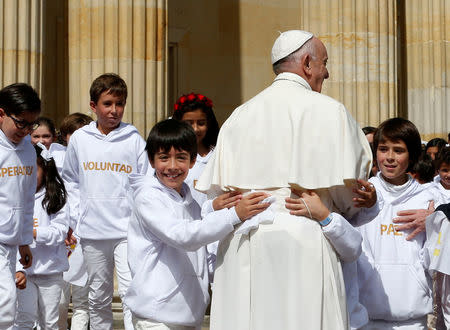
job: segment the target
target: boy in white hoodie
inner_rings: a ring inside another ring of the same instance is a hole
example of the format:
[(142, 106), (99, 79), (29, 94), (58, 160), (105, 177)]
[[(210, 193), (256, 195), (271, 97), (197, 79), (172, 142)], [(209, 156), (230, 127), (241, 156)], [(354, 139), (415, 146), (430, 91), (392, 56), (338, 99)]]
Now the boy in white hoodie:
[[(145, 151), (145, 143), (135, 127), (122, 121), (127, 95), (126, 83), (117, 74), (104, 74), (95, 79), (90, 88), (90, 108), (97, 116), (97, 120), (75, 131), (71, 137), (68, 145), (63, 168), (63, 178), (68, 194), (71, 223), (71, 227), (79, 237), (88, 272), (90, 325), (95, 329), (112, 329), (113, 321), (112, 306), (114, 266), (118, 277), (118, 291), (121, 299), (125, 293), (131, 278), (127, 260), (127, 231), (129, 219), (131, 215), (131, 206), (127, 197), (128, 183), (128, 175), (132, 173), (147, 173), (148, 161)], [(131, 314), (127, 306), (123, 304), (125, 329), (132, 329)]]
[(130, 175), (130, 182), (133, 193), (134, 207), (128, 233), (128, 254), (132, 280), (124, 301), (132, 312), (136, 329), (169, 330), (178, 330), (199, 329), (209, 300), (208, 287), (208, 273), (206, 244), (222, 239), (233, 230), (234, 226), (266, 209), (270, 204), (261, 202), (268, 196), (262, 192), (250, 194), (245, 197), (231, 195), (223, 209), (210, 213), (201, 221), (201, 208), (193, 198), (189, 186), (184, 182), (190, 169), (194, 166), (197, 153), (196, 136), (190, 125), (173, 119), (169, 119), (156, 124), (149, 134), (146, 148), (151, 164), (155, 171), (154, 176)]
[(11, 329), (14, 321), (16, 305), (16, 289), (15, 278), (17, 247), (19, 245), (20, 261), (26, 269), (32, 265), (32, 256), (28, 245), (33, 242), (33, 217), (34, 195), (36, 188), (36, 154), (29, 138), (25, 138), (37, 125), (36, 121), (40, 113), (41, 103), (37, 93), (28, 84), (18, 83), (4, 87), (0, 92), (0, 176), (1, 180), (0, 191), (0, 329)]
[(376, 151), (376, 159), (380, 172), (369, 180), (383, 199), (383, 205), (379, 214), (375, 219), (358, 227), (363, 237), (362, 247), (363, 251), (358, 260), (358, 272), (361, 303), (367, 308), (370, 321), (363, 329), (427, 329), (427, 314), (431, 312), (432, 306), (431, 283), (426, 269), (426, 251), (424, 247), (426, 236), (424, 232), (407, 241), (407, 236), (412, 230), (402, 232), (397, 230), (397, 225), (392, 222), (399, 211), (413, 209), (427, 209), (432, 201), (439, 206), (440, 198), (434, 190), (420, 184), (407, 174), (418, 159), (421, 152), (421, 139), (416, 127), (410, 121), (400, 118), (392, 118), (382, 123), (374, 134), (374, 147)]

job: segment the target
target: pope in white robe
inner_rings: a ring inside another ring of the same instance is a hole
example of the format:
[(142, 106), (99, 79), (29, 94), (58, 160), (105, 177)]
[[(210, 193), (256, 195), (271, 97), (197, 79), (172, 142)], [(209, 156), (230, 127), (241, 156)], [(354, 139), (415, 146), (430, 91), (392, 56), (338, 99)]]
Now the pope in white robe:
[[(211, 312), (211, 330), (325, 329), (336, 330), (349, 328), (341, 261), (330, 243), (326, 238), (318, 222), (308, 218), (290, 215), (285, 206), (285, 198), (292, 195), (291, 188), (316, 191), (329, 209), (350, 217), (357, 211), (352, 204), (352, 186), (358, 178), (366, 179), (371, 167), (372, 156), (369, 144), (358, 125), (341, 103), (320, 93), (323, 80), (329, 77), (326, 67), (327, 53), (323, 44), (309, 32), (295, 30), (282, 33), (275, 42), (272, 52), (272, 64), (277, 75), (272, 85), (236, 109), (221, 128), (214, 154), (196, 185), (197, 190), (207, 192), (211, 198), (226, 190), (255, 191), (266, 191), (276, 197), (270, 212), (266, 212), (253, 221), (248, 221), (220, 243), (218, 251)], [(252, 226), (243, 230), (242, 226)]]

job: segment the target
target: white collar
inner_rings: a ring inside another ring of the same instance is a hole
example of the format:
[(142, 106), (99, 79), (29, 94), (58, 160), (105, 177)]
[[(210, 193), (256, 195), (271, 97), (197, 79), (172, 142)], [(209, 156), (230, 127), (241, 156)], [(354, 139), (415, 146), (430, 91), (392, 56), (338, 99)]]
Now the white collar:
[(283, 80), (287, 80), (295, 82), (299, 84), (307, 89), (312, 90), (312, 89), (306, 80), (297, 74), (290, 72), (284, 72), (279, 74), (275, 77), (274, 82), (276, 81)]

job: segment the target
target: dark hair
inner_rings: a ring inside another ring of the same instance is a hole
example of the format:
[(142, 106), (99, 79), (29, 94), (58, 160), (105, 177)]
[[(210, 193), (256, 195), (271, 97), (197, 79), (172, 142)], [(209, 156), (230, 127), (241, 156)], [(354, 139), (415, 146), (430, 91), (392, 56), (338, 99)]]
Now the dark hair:
[(49, 118), (42, 116), (37, 119), (37, 124), (38, 122), (39, 126), (46, 126), (49, 130), (51, 134), (52, 134), (55, 139), (57, 135), (55, 127), (53, 120), (52, 120)]
[(365, 126), (367, 127), (363, 127), (362, 130), (365, 135), (373, 133), (376, 131), (376, 128), (371, 126)]
[(435, 163), (436, 161), (436, 169), (439, 170), (439, 169), (443, 163), (450, 165), (450, 147), (443, 147), (440, 152), (436, 158)]
[(7, 115), (13, 114), (14, 115), (20, 115), (25, 112), (35, 113), (39, 113), (41, 110), (41, 102), (37, 93), (30, 85), (23, 83), (16, 83), (7, 86), (0, 90), (0, 107), (4, 110)]
[(421, 183), (425, 183), (432, 182), (435, 174), (435, 168), (434, 163), (432, 159), (429, 155), (424, 152), (423, 152), (420, 157), (419, 159), (414, 165), (411, 170), (411, 173), (415, 173), (418, 177), (421, 182)]
[(85, 114), (78, 112), (70, 114), (64, 118), (62, 122), (60, 127), (60, 131), (63, 137), (65, 137), (69, 134), (73, 134), (76, 130), (88, 124), (94, 120), (89, 116)]
[(35, 145), (34, 147), (37, 155), (37, 165), (42, 168), (44, 174), (43, 183), (46, 189), (45, 196), (42, 202), (42, 206), (46, 211), (48, 215), (54, 214), (63, 208), (65, 204), (67, 199), (67, 195), (65, 187), (63, 181), (58, 173), (55, 163), (52, 157), (48, 162), (41, 155), (42, 150), (39, 146)]
[(444, 139), (440, 138), (433, 138), (426, 144), (425, 149), (426, 150), (431, 147), (437, 147), (438, 149), (438, 154), (442, 148), (446, 146), (447, 142)]
[(107, 73), (102, 75), (101, 75), (94, 80), (91, 85), (90, 90), (90, 100), (97, 104), (98, 100), (103, 92), (107, 92), (107, 93), (118, 97), (122, 97), (126, 102), (127, 96), (127, 86), (124, 80), (118, 75), (114, 73)]
[(407, 148), (409, 155), (409, 165), (407, 171), (410, 171), (419, 158), (422, 151), (420, 135), (415, 125), (411, 121), (398, 117), (385, 120), (377, 129), (374, 135), (373, 142), (375, 151), (377, 150), (379, 144), (388, 140), (395, 142), (400, 140), (404, 142)]
[(155, 125), (150, 132), (146, 142), (146, 149), (149, 159), (153, 161), (156, 154), (162, 150), (165, 152), (169, 152), (172, 147), (178, 150), (183, 150), (189, 153), (191, 160), (195, 160), (197, 153), (197, 145), (195, 133), (189, 124), (173, 119), (168, 119), (160, 122)]
[(186, 95), (182, 95), (177, 101), (174, 106), (173, 118), (181, 121), (185, 113), (193, 111), (200, 109), (205, 113), (207, 121), (207, 131), (205, 136), (202, 142), (206, 148), (211, 149), (216, 146), (219, 129), (219, 125), (212, 109), (213, 105), (211, 100), (202, 94), (191, 93)]

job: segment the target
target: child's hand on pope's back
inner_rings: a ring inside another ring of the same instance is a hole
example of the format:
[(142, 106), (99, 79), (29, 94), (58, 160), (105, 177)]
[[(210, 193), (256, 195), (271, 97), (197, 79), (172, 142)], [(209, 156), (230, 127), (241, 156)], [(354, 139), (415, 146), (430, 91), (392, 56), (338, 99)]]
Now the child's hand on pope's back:
[(286, 202), (285, 207), (289, 210), (291, 215), (304, 216), (310, 218), (317, 221), (321, 221), (327, 218), (330, 213), (328, 209), (323, 203), (320, 198), (316, 193), (312, 191), (302, 192), (296, 190), (292, 190), (293, 193), (301, 197), (297, 198), (286, 198), (285, 200)]
[(357, 179), (358, 185), (352, 190), (358, 196), (353, 198), (354, 206), (361, 208), (361, 207), (370, 208), (376, 204), (377, 198), (376, 190), (374, 186), (369, 182), (361, 179)]
[(26, 288), (26, 276), (23, 272), (19, 271), (15, 273), (15, 279), (16, 287), (21, 290)]
[(243, 197), (237, 204), (235, 208), (237, 216), (242, 220), (240, 221), (244, 221), (262, 212), (267, 209), (270, 205), (270, 203), (260, 203), (266, 198), (270, 196), (266, 193), (262, 192), (254, 192), (256, 193), (251, 193)]
[(28, 245), (22, 245), (20, 246), (19, 247), (19, 253), (21, 258), (19, 260), (20, 263), (22, 264), (24, 269), (31, 267), (32, 263), (32, 254), (30, 249)]
[(242, 194), (238, 191), (230, 191), (232, 192), (227, 192), (219, 196), (213, 200), (213, 209), (216, 211), (226, 208), (230, 208), (237, 205), (237, 204), (242, 198)]

